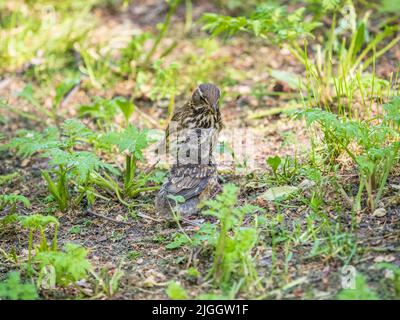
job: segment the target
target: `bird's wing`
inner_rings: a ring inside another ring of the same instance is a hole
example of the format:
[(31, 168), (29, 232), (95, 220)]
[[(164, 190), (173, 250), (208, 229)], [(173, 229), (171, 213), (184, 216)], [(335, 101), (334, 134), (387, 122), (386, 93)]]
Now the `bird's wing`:
[(185, 114), (185, 109), (187, 109), (187, 102), (186, 104), (177, 109), (174, 113), (165, 130), (165, 140), (166, 152), (168, 153), (170, 149), (170, 145), (172, 141), (173, 144), (177, 139), (178, 137), (178, 133), (182, 128), (182, 120)]
[(188, 104), (187, 103), (182, 106), (178, 108), (175, 111), (165, 130), (166, 135), (166, 139), (167, 138), (172, 134), (181, 129), (182, 121), (185, 115), (185, 110), (189, 109), (188, 108)]
[(216, 172), (216, 168), (213, 166), (203, 166), (196, 165), (192, 166), (177, 167), (172, 168), (170, 176), (166, 182), (163, 187), (166, 194), (177, 196), (182, 196), (186, 200), (190, 199), (202, 193), (206, 188), (208, 184), (210, 179), (214, 176)]

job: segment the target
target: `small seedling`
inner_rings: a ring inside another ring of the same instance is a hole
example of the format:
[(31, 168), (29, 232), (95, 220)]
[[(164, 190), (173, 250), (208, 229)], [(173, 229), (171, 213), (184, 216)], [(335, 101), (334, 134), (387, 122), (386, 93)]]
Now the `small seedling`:
[(10, 210), (9, 210), (8, 214), (14, 214), (16, 211), (17, 204), (19, 203), (23, 204), (26, 208), (30, 207), (30, 201), (25, 197), (21, 195), (11, 194), (3, 194), (5, 195), (0, 195), (0, 211), (4, 209), (6, 206), (10, 206)]
[(82, 229), (80, 225), (76, 225), (74, 226), (69, 229), (69, 233), (72, 234), (80, 234), (82, 231)]
[(355, 284), (355, 288), (353, 289), (344, 289), (337, 295), (337, 299), (342, 300), (378, 300), (379, 298), (378, 296), (374, 291), (369, 288), (366, 282), (365, 278), (362, 274), (358, 274), (356, 275)]
[(186, 291), (178, 282), (173, 281), (171, 282), (170, 282), (166, 291), (166, 292), (170, 299), (175, 300), (186, 300), (188, 299), (188, 295)]
[(143, 161), (144, 157), (143, 155), (144, 149), (150, 145), (151, 141), (148, 136), (148, 131), (144, 130), (140, 131), (132, 125), (128, 125), (126, 129), (120, 132), (111, 132), (102, 137), (101, 136), (101, 141), (108, 145), (117, 147), (120, 153), (126, 153), (125, 158), (125, 169), (123, 173), (124, 184), (122, 189), (119, 185), (113, 178), (108, 175), (103, 176), (95, 175), (93, 179), (97, 185), (115, 193), (118, 198), (123, 204), (127, 204), (120, 195), (131, 198), (138, 196), (141, 192), (152, 191), (160, 188), (157, 186), (145, 186), (152, 177), (151, 173), (137, 172), (137, 166), (139, 161)]
[(127, 256), (129, 260), (135, 260), (141, 256), (141, 253), (138, 251), (130, 251)]
[(275, 156), (273, 157), (269, 157), (267, 160), (268, 165), (272, 168), (275, 178), (277, 178), (277, 171), (282, 161), (280, 157), (279, 156)]
[(102, 268), (99, 273), (91, 272), (95, 278), (96, 282), (95, 292), (97, 297), (104, 295), (107, 297), (112, 297), (117, 293), (121, 279), (124, 275), (122, 268), (124, 261), (121, 261), (116, 269), (112, 272), (106, 268)]
[(238, 291), (243, 287), (247, 287), (256, 283), (258, 278), (251, 252), (257, 241), (258, 235), (255, 227), (244, 227), (243, 222), (245, 215), (261, 210), (260, 208), (247, 204), (237, 208), (237, 196), (238, 188), (230, 183), (224, 186), (223, 193), (219, 195), (213, 200), (208, 200), (203, 204), (208, 208), (202, 211), (203, 214), (215, 217), (219, 220), (219, 224), (217, 240), (214, 250), (213, 265), (208, 276), (213, 278), (215, 283), (225, 289), (231, 287), (232, 283), (236, 283)]
[[(94, 143), (98, 136), (77, 120), (66, 120), (61, 127), (61, 135), (56, 128), (48, 128), (42, 133), (25, 131), (21, 131), (18, 137), (14, 138), (6, 147), (17, 150), (17, 154), (23, 157), (30, 157), (37, 153), (42, 157), (49, 159), (50, 169), (42, 171), (42, 175), (47, 184), (50, 193), (56, 201), (61, 211), (65, 211), (72, 204), (78, 205), (85, 196), (90, 204), (93, 203), (95, 194), (92, 186), (91, 175), (100, 170), (107, 170), (110, 172), (116, 172), (112, 166), (101, 161), (93, 152), (87, 151), (75, 151), (74, 148), (83, 144)], [(71, 184), (75, 184), (77, 191), (76, 199), (72, 199), (70, 189)]]
[(38, 296), (35, 285), (30, 283), (23, 283), (20, 278), (20, 274), (17, 272), (10, 272), (7, 277), (4, 281), (0, 282), (0, 300), (4, 299), (9, 300), (34, 300), (38, 299)]
[(64, 251), (46, 251), (40, 252), (35, 256), (34, 260), (38, 265), (39, 270), (43, 270), (40, 272), (45, 272), (50, 269), (45, 269), (46, 267), (51, 266), (56, 280), (56, 283), (62, 286), (67, 286), (77, 281), (85, 278), (92, 267), (87, 258), (88, 251), (84, 248), (75, 244), (67, 243), (64, 248)]
[(391, 271), (393, 274), (393, 284), (394, 288), (395, 296), (396, 299), (400, 299), (400, 267), (390, 263), (378, 263), (377, 266), (378, 269), (385, 269)]
[[(19, 216), (18, 219), (23, 227), (29, 229), (28, 254), (28, 264), (31, 265), (32, 263), (33, 237), (34, 231), (39, 231), (41, 237), (40, 241), (39, 246), (36, 247), (36, 253), (52, 250), (53, 251), (57, 251), (57, 237), (58, 233), (59, 223), (58, 219), (52, 216), (45, 216), (38, 214), (27, 216)], [(53, 238), (51, 248), (49, 245), (45, 233), (45, 228), (51, 224), (55, 226)]]

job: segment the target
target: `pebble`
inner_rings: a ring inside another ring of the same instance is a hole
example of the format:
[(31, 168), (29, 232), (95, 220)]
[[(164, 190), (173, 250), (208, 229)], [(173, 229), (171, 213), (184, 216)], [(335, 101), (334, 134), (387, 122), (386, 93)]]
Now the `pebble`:
[(377, 208), (373, 213), (372, 215), (375, 217), (384, 217), (386, 214), (386, 209), (382, 208)]

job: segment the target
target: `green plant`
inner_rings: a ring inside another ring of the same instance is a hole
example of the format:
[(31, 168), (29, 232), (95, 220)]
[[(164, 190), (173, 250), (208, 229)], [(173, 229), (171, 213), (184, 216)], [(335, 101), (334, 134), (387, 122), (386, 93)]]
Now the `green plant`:
[(80, 225), (76, 225), (72, 226), (69, 230), (69, 233), (72, 234), (80, 234), (82, 231), (82, 226)]
[(238, 188), (232, 184), (224, 185), (223, 192), (214, 199), (205, 201), (202, 205), (203, 209), (202, 214), (213, 216), (218, 219), (218, 225), (207, 223), (202, 224), (197, 232), (193, 235), (189, 237), (180, 226), (181, 233), (174, 234), (173, 241), (166, 245), (166, 249), (173, 250), (183, 246), (189, 246), (195, 248), (200, 248), (211, 251), (213, 255), (213, 264), (209, 271), (207, 277), (212, 278), (216, 286), (233, 296), (241, 289), (251, 289), (253, 286), (258, 287), (258, 276), (255, 267), (255, 263), (251, 253), (258, 240), (258, 236), (257, 227), (259, 218), (255, 217), (255, 226), (245, 227), (243, 223), (245, 215), (259, 211), (263, 211), (259, 207), (247, 204), (243, 206), (237, 206), (237, 196)]
[(116, 97), (118, 98), (114, 98), (114, 100), (119, 109), (122, 113), (124, 117), (125, 121), (125, 127), (128, 127), (129, 123), (129, 120), (135, 109), (135, 104), (134, 106), (133, 102), (129, 101), (124, 98), (120, 97)]
[(62, 3), (54, 0), (37, 3), (21, 0), (16, 0), (14, 7), (5, 2), (0, 3), (1, 16), (0, 31), (2, 41), (0, 45), (0, 69), (2, 73), (20, 72), (32, 67), (36, 73), (45, 70), (58, 70), (64, 67), (74, 60), (73, 51), (74, 44), (82, 41), (94, 26), (93, 17), (89, 12), (98, 0), (93, 0), (82, 2), (68, 0)]
[[(77, 120), (70, 119), (64, 122), (61, 127), (61, 135), (56, 128), (48, 128), (42, 133), (28, 131), (24, 130), (20, 132), (18, 137), (12, 139), (6, 146), (17, 150), (17, 155), (24, 157), (30, 157), (36, 153), (41, 157), (49, 158), (50, 169), (42, 171), (42, 175), (47, 184), (50, 193), (56, 201), (61, 211), (65, 211), (71, 203), (77, 205), (86, 196), (90, 204), (93, 203), (95, 195), (91, 179), (91, 174), (96, 171), (104, 169), (111, 172), (115, 172), (114, 168), (110, 165), (103, 162), (93, 153), (89, 151), (76, 151), (73, 149), (84, 144), (95, 144), (97, 141), (97, 135)], [(73, 203), (70, 194), (69, 187), (72, 183), (76, 185), (77, 191), (77, 195)]]
[(112, 49), (107, 43), (98, 43), (94, 46), (89, 43), (77, 43), (74, 48), (79, 54), (82, 59), (82, 64), (79, 68), (80, 72), (88, 76), (91, 86), (97, 89), (101, 89), (113, 85), (118, 80), (119, 72), (118, 67), (113, 64), (114, 59)]
[(55, 87), (55, 96), (52, 102), (52, 109), (51, 107), (52, 116), (54, 119), (56, 124), (58, 125), (59, 121), (58, 116), (58, 111), (64, 99), (81, 81), (79, 78), (74, 77), (72, 78), (66, 78)]
[[(1, 186), (8, 183), (12, 181), (14, 181), (18, 180), (19, 175), (18, 172), (14, 172), (9, 174), (4, 175), (0, 175), (0, 186)], [(1, 144), (0, 146), (0, 151), (1, 149)], [(1, 141), (1, 136), (0, 139)]]
[[(291, 182), (296, 179), (299, 175), (301, 167), (298, 160), (297, 155), (294, 157), (286, 156), (282, 159), (280, 156), (268, 157), (266, 160), (267, 164), (272, 168), (273, 174), (274, 182), (279, 184)], [(267, 180), (271, 180), (268, 177)]]
[[(59, 225), (59, 222), (57, 218), (49, 215), (34, 214), (26, 216), (22, 215), (18, 215), (14, 213), (15, 214), (9, 214), (4, 217), (0, 220), (0, 225), (18, 224), (25, 228), (29, 230), (28, 243), (28, 267), (31, 268), (32, 266), (32, 258), (33, 254), (32, 252), (34, 249), (36, 253), (44, 251), (57, 251), (57, 237)], [(47, 238), (45, 233), (46, 229), (50, 225), (54, 225), (54, 233), (51, 245), (49, 245)], [(39, 244), (35, 247), (33, 242), (35, 231), (38, 231), (40, 236)], [(32, 272), (32, 269), (28, 270)]]
[(85, 195), (90, 205), (94, 202), (95, 194), (92, 183), (91, 176), (93, 174), (101, 169), (106, 169), (112, 172), (115, 172), (113, 167), (101, 161), (94, 153), (85, 151), (75, 152), (70, 152), (57, 149), (53, 149), (43, 154), (50, 158), (49, 164), (55, 166), (56, 168), (52, 173), (56, 176), (55, 180), (52, 180), (48, 171), (43, 171), (42, 174), (47, 183), (50, 192), (56, 200), (59, 206), (61, 211), (66, 210), (69, 204), (70, 198), (68, 189), (69, 179), (73, 179), (73, 182), (78, 186), (78, 195), (74, 200), (74, 204), (79, 204)]
[(204, 246), (204, 245), (213, 247), (216, 245), (218, 234), (216, 225), (209, 223), (205, 223), (200, 226), (198, 231), (191, 237), (184, 233), (178, 233), (174, 234), (172, 241), (166, 245), (166, 249), (172, 250), (188, 245), (194, 248)]
[[(172, 17), (181, 1), (182, 0), (169, 0), (168, 3), (169, 7), (164, 22), (158, 25), (158, 32), (156, 36), (148, 32), (144, 32), (138, 35), (133, 36), (131, 40), (126, 47), (121, 50), (120, 57), (118, 63), (119, 71), (124, 75), (132, 75), (135, 80), (138, 77), (140, 72), (150, 67), (153, 62), (153, 58), (157, 51), (161, 42), (166, 35), (171, 25)], [(176, 47), (177, 43), (174, 42), (160, 53), (159, 58), (162, 58), (166, 56)], [(146, 49), (145, 44), (151, 40), (152, 44), (149, 50)]]
[(106, 268), (102, 268), (100, 273), (91, 272), (95, 278), (96, 282), (94, 291), (97, 293), (97, 296), (104, 294), (108, 297), (111, 297), (116, 294), (119, 288), (120, 281), (124, 274), (122, 270), (123, 261), (121, 261), (117, 268), (112, 273)]
[(18, 110), (18, 108), (9, 106), (5, 103), (4, 108), (21, 116), (30, 119), (41, 122), (51, 118), (53, 122), (58, 128), (60, 120), (60, 108), (64, 100), (73, 89), (80, 83), (80, 79), (76, 77), (68, 77), (62, 81), (55, 86), (55, 95), (53, 99), (51, 104), (51, 108), (45, 107), (37, 96), (31, 83), (27, 84), (17, 95), (26, 101), (40, 114), (36, 116), (29, 113)]
[(94, 120), (97, 125), (100, 129), (107, 128), (112, 128), (116, 116), (118, 112), (117, 106), (114, 100), (105, 99), (100, 97), (95, 97), (92, 103), (81, 105), (78, 107), (79, 117), (88, 117)]
[(145, 43), (152, 38), (152, 33), (145, 32), (138, 35), (132, 37), (132, 38), (126, 47), (121, 50), (119, 62), (118, 61), (121, 74), (133, 75), (133, 78), (136, 78), (136, 76), (139, 71), (138, 69), (145, 58)]
[[(34, 259), (35, 263), (37, 263), (39, 269), (42, 275), (50, 270), (51, 274), (50, 278), (54, 279), (50, 281), (65, 287), (71, 284), (86, 277), (88, 273), (92, 268), (91, 264), (87, 259), (88, 250), (76, 244), (68, 243), (64, 246), (64, 251), (44, 251), (37, 253)], [(38, 278), (43, 280), (43, 276)], [(48, 269), (49, 265), (52, 269)]]
[[(40, 235), (40, 240), (39, 244), (35, 249), (37, 254), (41, 252), (52, 250), (53, 251), (57, 251), (57, 237), (59, 225), (58, 219), (52, 216), (45, 216), (38, 214), (35, 214), (27, 216), (18, 216), (17, 218), (20, 223), (22, 227), (29, 229), (28, 254), (28, 264), (31, 265), (32, 261), (33, 240), (33, 236), (35, 231), (39, 231)], [(51, 248), (48, 244), (45, 232), (46, 227), (51, 224), (54, 225), (54, 233)]]
[(179, 65), (176, 63), (172, 63), (167, 66), (162, 67), (162, 60), (158, 60), (154, 62), (153, 67), (155, 71), (155, 83), (151, 93), (153, 98), (159, 98), (157, 99), (165, 98), (169, 98), (168, 111), (168, 115), (169, 119), (173, 116), (174, 112), (175, 102), (175, 97), (177, 93), (177, 87), (178, 71)]
[(355, 284), (355, 288), (353, 289), (344, 289), (340, 292), (339, 293), (336, 298), (340, 300), (378, 300), (379, 298), (377, 294), (372, 290), (369, 288), (363, 275), (362, 274), (358, 274), (356, 275)]
[[(86, 257), (88, 252), (85, 248), (75, 244), (67, 243), (64, 248), (64, 251), (58, 251), (57, 237), (58, 233), (59, 223), (58, 219), (52, 216), (47, 216), (36, 214), (25, 216), (13, 215), (7, 216), (0, 221), (2, 223), (18, 223), (23, 227), (29, 229), (28, 252), (28, 273), (38, 272), (37, 287), (52, 288), (57, 284), (66, 286), (83, 278), (93, 269)], [(45, 232), (49, 225), (54, 225), (54, 233), (51, 246), (49, 244)], [(33, 240), (35, 231), (39, 231), (40, 237), (39, 244), (34, 246)], [(35, 249), (35, 255), (31, 252)]]
[[(373, 122), (360, 120), (356, 121), (337, 116), (329, 112), (316, 109), (310, 109), (299, 113), (305, 116), (308, 125), (318, 124), (324, 135), (324, 142), (326, 146), (329, 162), (331, 162), (344, 152), (350, 157), (357, 166), (359, 173), (360, 181), (358, 193), (354, 200), (354, 209), (358, 212), (361, 208), (361, 197), (362, 193), (366, 188), (368, 199), (368, 205), (373, 212), (379, 202), (390, 171), (396, 163), (398, 151), (400, 147), (398, 139), (398, 117), (394, 111), (399, 100), (394, 98), (393, 102), (384, 106), (385, 114), (378, 122)], [(358, 148), (353, 148), (355, 144)]]
[[(398, 26), (388, 26), (373, 35), (368, 31), (369, 18), (370, 12), (366, 13), (362, 19), (358, 19), (355, 9), (351, 1), (346, 1), (346, 6), (340, 11), (338, 6), (332, 6), (332, 23), (326, 40), (326, 44), (317, 46), (317, 54), (314, 60), (310, 60), (306, 49), (302, 52), (298, 51), (298, 56), (306, 69), (306, 78), (305, 83), (308, 93), (311, 98), (310, 105), (323, 105), (325, 109), (335, 111), (341, 114), (346, 114), (350, 117), (357, 117), (359, 112), (370, 110), (370, 102), (376, 94), (382, 95), (380, 84), (384, 84), (385, 88), (389, 88), (389, 84), (378, 78), (375, 73), (375, 61), (388, 51), (399, 41), (400, 37), (396, 37), (382, 48), (377, 50), (380, 45), (395, 34)], [(353, 102), (360, 102), (362, 110), (354, 109)], [(364, 72), (373, 63), (372, 76)], [(342, 17), (338, 22), (337, 19), (341, 13)]]
[(275, 157), (271, 157), (267, 158), (267, 162), (270, 167), (272, 168), (275, 178), (277, 177), (277, 171), (281, 162), (282, 162), (280, 157), (278, 156), (273, 156)]
[(93, 119), (99, 127), (101, 129), (112, 130), (115, 126), (115, 120), (117, 114), (121, 112), (124, 117), (124, 127), (128, 127), (129, 120), (135, 109), (135, 105), (130, 101), (122, 97), (116, 97), (110, 100), (98, 97), (95, 97), (93, 102), (89, 104), (79, 106), (79, 115), (82, 117), (89, 117)]
[(254, 12), (247, 17), (240, 16), (236, 17), (226, 16), (209, 13), (203, 15), (202, 19), (204, 22), (204, 29), (212, 32), (213, 36), (222, 33), (227, 33), (230, 37), (238, 32), (246, 32), (262, 38), (276, 44), (280, 44), (285, 41), (291, 42), (302, 36), (311, 36), (311, 31), (319, 25), (319, 23), (311, 22), (306, 22), (304, 18), (304, 8), (301, 8), (292, 13), (288, 13), (286, 7), (280, 6), (273, 4), (263, 4), (258, 6)]
[(133, 250), (129, 252), (127, 256), (128, 259), (133, 261), (140, 257), (141, 255), (142, 254), (138, 251)]
[(167, 289), (166, 292), (169, 298), (173, 300), (186, 300), (188, 299), (188, 295), (186, 291), (179, 283), (175, 281), (171, 281), (169, 284)]
[[(366, 99), (367, 94), (372, 97), (377, 90), (376, 84), (383, 81), (377, 78), (373, 69), (373, 81), (369, 83), (363, 73), (368, 67), (400, 41), (400, 36), (394, 38), (380, 49), (375, 49), (396, 32), (398, 26), (390, 26), (378, 31), (373, 38), (369, 34), (367, 28), (370, 13), (366, 13), (362, 19), (357, 20), (355, 9), (351, 1), (346, 1), (346, 6), (339, 5), (339, 1), (324, 1), (322, 6), (326, 13), (332, 14), (332, 22), (327, 37), (321, 37), (324, 43), (317, 46), (314, 60), (310, 58), (306, 40), (304, 49), (299, 45), (297, 40), (302, 37), (314, 37), (311, 32), (323, 24), (317, 21), (320, 17), (308, 22), (304, 17), (305, 7), (289, 13), (285, 7), (274, 4), (263, 4), (247, 17), (243, 16), (235, 17), (212, 14), (203, 14), (204, 29), (212, 32), (213, 36), (223, 33), (231, 36), (239, 32), (249, 33), (268, 42), (280, 45), (286, 45), (294, 57), (306, 68), (306, 78), (296, 85), (301, 88), (305, 85), (311, 105), (323, 105), (327, 110), (331, 109), (333, 102), (339, 112), (353, 114), (352, 105), (356, 92), (364, 108), (368, 107)], [(343, 17), (337, 26), (337, 18), (340, 14), (341, 7)], [(347, 36), (349, 29), (351, 33)], [(347, 12), (350, 7), (350, 14)]]
[(376, 265), (378, 269), (385, 269), (391, 271), (393, 274), (393, 284), (394, 288), (395, 296), (396, 299), (400, 299), (400, 267), (390, 263), (379, 263)]
[(6, 206), (10, 206), (10, 211), (9, 209), (8, 214), (14, 214), (16, 210), (17, 203), (21, 203), (26, 207), (30, 207), (30, 201), (25, 197), (21, 195), (11, 194), (3, 194), (5, 195), (0, 195), (0, 210), (3, 210)]
[(238, 188), (230, 183), (224, 186), (222, 194), (218, 195), (215, 199), (203, 202), (207, 209), (202, 211), (202, 214), (213, 216), (219, 220), (219, 227), (217, 231), (217, 240), (214, 247), (213, 260), (213, 265), (209, 273), (209, 277), (212, 276), (216, 284), (224, 289), (231, 288), (232, 284), (239, 290), (243, 287), (249, 287), (256, 284), (258, 277), (251, 252), (257, 242), (257, 218), (255, 227), (243, 227), (243, 220), (246, 214), (262, 210), (255, 206), (247, 204), (236, 208)]
[(22, 283), (19, 272), (10, 272), (7, 277), (4, 281), (0, 282), (0, 299), (19, 300), (34, 300), (38, 299), (38, 295), (34, 284), (28, 283)]
[[(182, 0), (170, 0), (168, 1), (169, 7), (169, 9), (166, 16), (164, 21), (160, 26), (159, 31), (156, 37), (153, 42), (152, 46), (144, 58), (143, 63), (142, 65), (145, 67), (149, 65), (158, 47), (168, 31), (171, 24), (171, 21), (172, 17), (181, 1)], [(161, 57), (165, 56), (167, 54), (174, 48), (176, 44), (173, 44), (165, 50), (161, 55)]]
[(57, 128), (51, 127), (46, 129), (41, 133), (34, 131), (22, 130), (18, 131), (17, 136), (12, 139), (8, 144), (3, 145), (3, 148), (16, 149), (16, 155), (23, 158), (27, 158), (32, 156), (36, 153), (45, 150), (61, 146), (59, 139), (59, 134)]
[(101, 137), (101, 142), (109, 146), (113, 146), (117, 147), (120, 153), (126, 153), (125, 158), (125, 169), (123, 173), (123, 188), (120, 187), (118, 183), (113, 178), (106, 174), (105, 173), (105, 178), (98, 174), (92, 175), (92, 179), (97, 185), (115, 193), (120, 201), (126, 204), (122, 199), (121, 195), (128, 197), (134, 197), (145, 191), (157, 190), (159, 186), (146, 186), (148, 182), (155, 179), (157, 180), (155, 176), (151, 177), (152, 173), (141, 172), (137, 173), (137, 166), (139, 161), (143, 161), (143, 150), (148, 147), (152, 141), (149, 136), (149, 130), (144, 130), (140, 131), (135, 127), (129, 124), (127, 128), (119, 132), (110, 132)]
[(193, 267), (191, 267), (186, 270), (186, 274), (189, 278), (194, 279), (196, 279), (200, 277), (201, 275), (200, 271), (197, 269)]
[(44, 107), (41, 104), (36, 98), (34, 94), (34, 90), (32, 84), (27, 84), (18, 94), (19, 97), (22, 98), (28, 102), (38, 111), (44, 116), (51, 118), (53, 117), (53, 114), (48, 110)]

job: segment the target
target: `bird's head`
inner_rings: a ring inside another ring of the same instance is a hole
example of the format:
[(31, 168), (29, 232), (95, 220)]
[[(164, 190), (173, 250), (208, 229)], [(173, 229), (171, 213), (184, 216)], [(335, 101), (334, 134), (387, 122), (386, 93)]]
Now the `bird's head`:
[(208, 108), (214, 112), (218, 112), (218, 107), (220, 95), (220, 90), (215, 85), (211, 84), (200, 84), (194, 91), (192, 95), (192, 100), (195, 106), (204, 106)]

